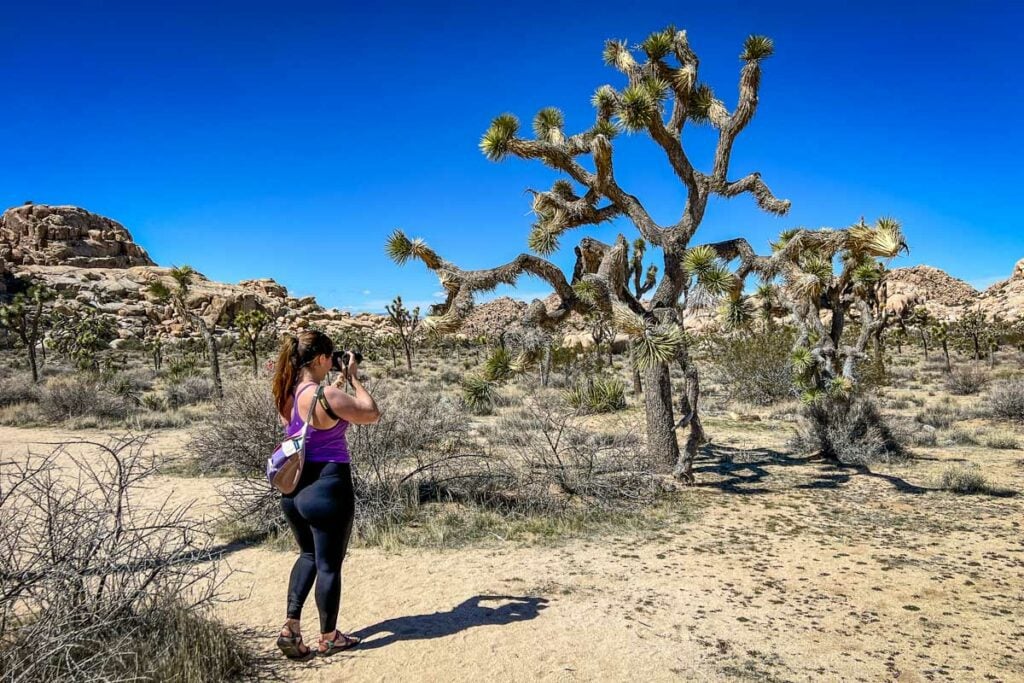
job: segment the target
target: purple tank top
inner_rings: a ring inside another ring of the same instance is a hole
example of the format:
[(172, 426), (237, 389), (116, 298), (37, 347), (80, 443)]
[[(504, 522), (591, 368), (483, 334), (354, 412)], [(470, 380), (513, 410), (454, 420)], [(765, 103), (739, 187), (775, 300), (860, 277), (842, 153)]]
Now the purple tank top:
[[(306, 460), (310, 462), (322, 462), (349, 463), (350, 459), (347, 446), (346, 433), (349, 422), (341, 418), (333, 427), (326, 429), (317, 429), (311, 424), (307, 432), (306, 443)], [(298, 413), (298, 398), (305, 390), (317, 386), (309, 382), (304, 388), (293, 393), (293, 403), (292, 416), (287, 428), (289, 435), (296, 435), (301, 431), (303, 424), (303, 416)]]

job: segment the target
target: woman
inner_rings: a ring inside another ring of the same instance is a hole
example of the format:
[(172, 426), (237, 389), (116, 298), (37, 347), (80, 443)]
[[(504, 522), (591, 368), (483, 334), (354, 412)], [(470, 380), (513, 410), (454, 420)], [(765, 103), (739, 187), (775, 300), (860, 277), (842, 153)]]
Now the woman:
[[(339, 381), (325, 388), (313, 412), (307, 436), (305, 462), (299, 484), (293, 493), (282, 496), (282, 508), (300, 548), (300, 554), (291, 571), (287, 607), (287, 619), (276, 644), (288, 658), (303, 659), (312, 655), (311, 649), (302, 642), (300, 623), (302, 607), (316, 580), (315, 600), (319, 613), (321, 635), (317, 653), (326, 656), (357, 645), (359, 640), (338, 631), (336, 627), (341, 595), (341, 568), (351, 532), (354, 513), (353, 487), (345, 432), (349, 424), (370, 424), (376, 422), (380, 413), (374, 400), (359, 381), (357, 364), (353, 356)], [(318, 331), (305, 331), (297, 336), (285, 335), (273, 376), (273, 392), (278, 412), (290, 435), (299, 432), (317, 394), (317, 388), (332, 368), (333, 343), (328, 336)], [(342, 389), (347, 378), (355, 391), (351, 396)]]

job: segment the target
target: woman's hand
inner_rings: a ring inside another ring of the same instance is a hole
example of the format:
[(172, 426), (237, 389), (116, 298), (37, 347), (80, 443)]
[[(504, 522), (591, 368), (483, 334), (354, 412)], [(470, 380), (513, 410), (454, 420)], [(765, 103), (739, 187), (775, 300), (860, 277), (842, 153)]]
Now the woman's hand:
[(355, 354), (349, 350), (349, 362), (345, 369), (345, 377), (348, 382), (352, 382), (354, 379), (358, 379), (358, 363)]

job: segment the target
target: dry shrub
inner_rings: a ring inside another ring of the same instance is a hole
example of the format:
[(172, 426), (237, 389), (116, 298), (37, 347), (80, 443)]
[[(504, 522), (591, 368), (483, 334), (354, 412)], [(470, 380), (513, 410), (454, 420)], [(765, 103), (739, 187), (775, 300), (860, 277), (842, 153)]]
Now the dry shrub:
[(35, 403), (40, 400), (41, 392), (39, 386), (32, 382), (31, 376), (27, 374), (14, 374), (0, 378), (0, 407), (4, 407), (24, 403)]
[(42, 391), (40, 405), (44, 419), (51, 422), (58, 422), (82, 416), (90, 416), (106, 420), (118, 421), (123, 420), (132, 412), (132, 401), (124, 396), (115, 395), (108, 391), (96, 376), (88, 374), (70, 374), (54, 377), (48, 380)]
[(993, 386), (989, 393), (988, 400), (989, 408), (994, 416), (1020, 423), (1024, 423), (1024, 380), (1017, 379), (1001, 382)]
[(956, 395), (975, 395), (989, 382), (989, 376), (986, 370), (980, 366), (968, 364), (956, 368), (946, 376), (946, 386), (949, 392)]
[[(5, 557), (0, 582), (0, 671), (15, 673), (17, 681), (135, 681), (140, 680), (221, 681), (250, 672), (255, 658), (233, 630), (206, 616), (205, 609), (215, 600), (222, 576), (212, 552), (211, 539), (202, 522), (191, 518), (188, 507), (160, 503), (144, 508), (135, 496), (155, 471), (154, 457), (146, 451), (146, 438), (127, 436), (104, 443), (77, 442), (65, 444), (44, 458), (5, 464), (0, 469), (0, 556)], [(71, 463), (79, 474), (70, 477), (57, 465)]]
[(954, 493), (966, 495), (977, 494), (1004, 497), (1011, 497), (1015, 495), (1015, 491), (990, 484), (985, 476), (976, 464), (963, 465), (959, 464), (950, 464), (941, 474), (938, 481), (938, 487)]
[(806, 406), (804, 411), (805, 427), (798, 433), (793, 446), (799, 450), (820, 452), (824, 457), (853, 465), (867, 465), (878, 462), (889, 462), (906, 456), (904, 450), (872, 401), (862, 395), (849, 398), (821, 399)]
[(768, 405), (795, 395), (791, 355), (794, 339), (792, 331), (779, 328), (768, 331), (744, 332), (707, 340), (710, 345), (709, 363), (715, 378), (723, 385), (725, 395), (740, 401), (756, 405)]
[(173, 409), (212, 400), (216, 394), (216, 388), (212, 379), (207, 376), (184, 376), (178, 381), (168, 385), (164, 392), (169, 406)]

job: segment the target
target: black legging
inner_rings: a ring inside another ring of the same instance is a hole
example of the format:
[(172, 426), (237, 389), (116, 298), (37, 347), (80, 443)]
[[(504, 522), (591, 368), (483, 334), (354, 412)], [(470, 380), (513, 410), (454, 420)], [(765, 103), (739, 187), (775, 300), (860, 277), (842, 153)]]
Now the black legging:
[(300, 547), (300, 554), (294, 565), (290, 576), (287, 615), (290, 619), (300, 619), (303, 605), (316, 579), (315, 601), (319, 612), (321, 633), (333, 633), (336, 628), (341, 596), (341, 568), (351, 533), (354, 514), (354, 497), (350, 464), (305, 462), (298, 488), (294, 494), (282, 496), (282, 509)]

